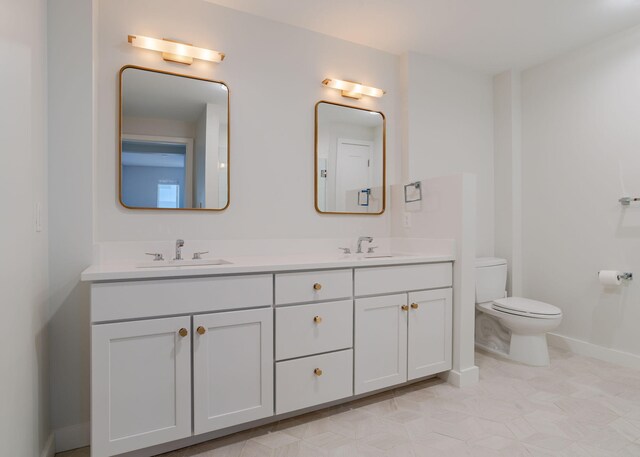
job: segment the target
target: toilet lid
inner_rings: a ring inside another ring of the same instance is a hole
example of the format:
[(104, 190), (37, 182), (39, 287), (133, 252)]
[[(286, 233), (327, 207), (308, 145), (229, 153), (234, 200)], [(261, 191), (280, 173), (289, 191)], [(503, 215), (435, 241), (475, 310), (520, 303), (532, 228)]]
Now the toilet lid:
[(557, 316), (562, 314), (561, 310), (555, 306), (542, 302), (519, 297), (507, 297), (509, 298), (500, 299), (493, 301), (493, 308), (499, 311), (535, 316)]

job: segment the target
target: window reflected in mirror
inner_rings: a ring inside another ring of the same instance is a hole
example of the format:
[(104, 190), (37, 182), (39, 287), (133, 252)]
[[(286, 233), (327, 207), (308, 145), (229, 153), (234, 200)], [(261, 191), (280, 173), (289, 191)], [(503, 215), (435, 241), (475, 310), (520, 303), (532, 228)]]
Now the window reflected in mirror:
[(121, 71), (120, 152), (120, 201), (126, 208), (157, 209), (196, 209), (219, 210), (227, 208), (229, 199), (229, 156), (228, 143), (229, 121), (229, 96), (227, 87), (223, 83), (126, 65)]
[(385, 116), (380, 112), (327, 102), (319, 102), (316, 106), (315, 131), (315, 203), (317, 211), (324, 213), (365, 214), (383, 214), (385, 207), (385, 151), (386, 145)]

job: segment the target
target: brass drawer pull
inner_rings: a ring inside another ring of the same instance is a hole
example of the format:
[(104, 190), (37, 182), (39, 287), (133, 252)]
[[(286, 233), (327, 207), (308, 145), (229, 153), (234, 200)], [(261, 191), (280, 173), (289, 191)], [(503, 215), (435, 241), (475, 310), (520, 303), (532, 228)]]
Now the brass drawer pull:
[(408, 305), (402, 305), (401, 308), (404, 311), (408, 311), (409, 308)]
[(185, 328), (181, 328), (178, 332), (181, 337), (186, 337), (188, 334), (188, 330)]
[(320, 324), (323, 320), (321, 316), (315, 316), (314, 319), (313, 319), (316, 324)]
[(202, 327), (204, 326), (200, 326), (198, 327), (197, 328), (197, 333), (200, 335), (204, 335), (206, 332), (206, 328)]
[(419, 307), (420, 306), (416, 303), (412, 303), (411, 306), (412, 309), (418, 309)]
[(321, 376), (323, 373), (322, 369), (318, 368), (314, 369), (314, 374), (317, 376)]
[(322, 288), (322, 284), (318, 283), (316, 283), (313, 285), (313, 289), (317, 291), (321, 290)]

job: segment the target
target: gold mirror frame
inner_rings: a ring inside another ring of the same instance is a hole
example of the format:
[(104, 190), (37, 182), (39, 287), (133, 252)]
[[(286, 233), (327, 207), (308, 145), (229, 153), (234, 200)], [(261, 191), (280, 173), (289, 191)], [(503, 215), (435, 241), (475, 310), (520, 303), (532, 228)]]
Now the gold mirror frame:
[[(344, 215), (377, 216), (384, 213), (386, 208), (386, 117), (383, 112), (345, 104), (321, 100), (315, 104), (314, 148), (314, 205), (317, 212), (321, 214)], [(382, 168), (383, 172), (382, 181), (382, 206), (380, 212), (371, 213), (323, 211), (318, 206), (318, 128), (318, 112), (320, 104), (327, 104), (380, 114), (382, 118), (383, 136), (382, 161)]]
[[(119, 101), (118, 144), (118, 199), (121, 206), (130, 210), (134, 210), (171, 211), (212, 211), (216, 212), (225, 210), (229, 207), (231, 199), (230, 185), (231, 149), (230, 124), (231, 126), (230, 113), (230, 91), (228, 86), (225, 82), (167, 71), (160, 70), (134, 65), (124, 65), (119, 72)], [(221, 208), (164, 208), (142, 207), (132, 207), (125, 205), (122, 199), (122, 130), (123, 118), (122, 114), (123, 100), (123, 72), (128, 69), (134, 69), (197, 80), (202, 81), (220, 84), (224, 85), (227, 89), (227, 164), (226, 168), (227, 180), (227, 202), (225, 206)]]

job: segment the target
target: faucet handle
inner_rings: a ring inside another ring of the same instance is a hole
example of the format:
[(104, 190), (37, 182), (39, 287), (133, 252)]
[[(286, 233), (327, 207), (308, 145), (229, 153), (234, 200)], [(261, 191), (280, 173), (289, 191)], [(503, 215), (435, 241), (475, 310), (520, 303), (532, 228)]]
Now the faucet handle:
[(375, 253), (375, 249), (379, 247), (377, 246), (370, 246), (367, 251), (368, 254), (372, 254)]
[(337, 249), (343, 250), (343, 254), (351, 254), (351, 249), (348, 247), (340, 247)]
[(199, 252), (194, 252), (192, 259), (193, 260), (198, 260), (202, 259), (201, 255), (209, 253), (209, 251), (201, 251)]
[(161, 253), (145, 253), (145, 255), (149, 255), (154, 257), (153, 261), (163, 261), (164, 259), (163, 254)]

